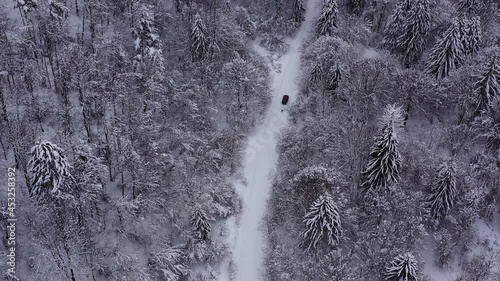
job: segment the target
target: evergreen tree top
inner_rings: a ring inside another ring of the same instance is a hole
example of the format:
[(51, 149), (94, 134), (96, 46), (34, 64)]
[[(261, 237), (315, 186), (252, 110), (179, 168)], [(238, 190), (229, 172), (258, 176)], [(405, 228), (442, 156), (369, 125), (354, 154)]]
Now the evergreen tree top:
[(397, 133), (399, 129), (403, 128), (404, 118), (404, 113), (401, 107), (396, 105), (397, 104), (390, 104), (385, 107), (382, 115), (379, 120), (379, 127), (382, 129), (389, 125), (390, 126), (392, 127), (392, 133)]
[(390, 264), (386, 269), (385, 276), (386, 276), (385, 280), (394, 281), (418, 281), (417, 276), (417, 262), (413, 254), (409, 253), (404, 253), (406, 254), (401, 254), (397, 256), (392, 260)]
[(65, 157), (62, 149), (56, 145), (46, 140), (43, 140), (36, 143), (32, 148), (30, 152), (31, 156), (29, 163), (32, 180), (30, 188), (30, 195), (39, 197), (49, 194), (58, 196), (61, 195), (61, 190), (65, 189), (65, 184), (74, 179), (70, 173), (70, 166)]
[(306, 230), (299, 235), (306, 240), (301, 244), (307, 244), (306, 252), (317, 247), (319, 243), (322, 239), (326, 239), (328, 245), (333, 246), (338, 243), (341, 232), (340, 217), (338, 209), (331, 196), (327, 193), (318, 196), (320, 197), (314, 201), (309, 210), (304, 217), (303, 221), (306, 226)]
[(478, 75), (474, 75), (476, 81), (474, 84), (476, 99), (476, 110), (478, 113), (487, 111), (491, 108), (491, 104), (496, 100), (500, 99), (500, 67), (497, 63), (497, 58), (493, 57), (487, 64), (485, 69), (482, 73)]
[(454, 22), (445, 32), (441, 38), (437, 41), (430, 54), (427, 63), (427, 69), (428, 73), (433, 73), (438, 78), (442, 78), (447, 77), (448, 73), (456, 69), (462, 62), (464, 55), (464, 47), (462, 42), (461, 29), (458, 22)]

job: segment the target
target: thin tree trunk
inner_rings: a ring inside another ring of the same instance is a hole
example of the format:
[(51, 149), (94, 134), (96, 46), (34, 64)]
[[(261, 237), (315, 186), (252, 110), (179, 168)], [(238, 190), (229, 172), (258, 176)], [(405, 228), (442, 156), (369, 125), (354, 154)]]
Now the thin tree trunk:
[(51, 69), (51, 70), (53, 77), (54, 85), (56, 93), (60, 94), (59, 93), (59, 89), (58, 80), (56, 74), (54, 70), (54, 66), (52, 54), (49, 51), (49, 57), (48, 55), (49, 62)]
[(9, 159), (7, 157), (7, 149), (1, 137), (0, 138), (0, 144), (4, 152), (4, 158), (5, 160)]
[(64, 124), (65, 132), (68, 136), (71, 135), (72, 135), (71, 122), (70, 106), (68, 105), (64, 105), (64, 114), (65, 120)]
[[(16, 169), (19, 169), (20, 165), (20, 161), (17, 147), (14, 143), (13, 148), (14, 156), (16, 167)], [(28, 189), (29, 190), (30, 190), (29, 185), (29, 181), (27, 181)]]
[(73, 268), (70, 268), (71, 276), (72, 281), (76, 281), (76, 278), (75, 277)]
[(91, 130), (89, 124), (88, 116), (86, 112), (87, 112), (85, 104), (85, 100), (83, 94), (83, 92), (80, 85), (79, 86), (79, 98), (80, 104), (82, 107), (82, 113), (84, 125), (87, 135), (87, 139), (88, 143), (92, 143), (92, 139)]
[(9, 86), (9, 90), (12, 96), (13, 95), (14, 95), (12, 84), (9, 78), (9, 74), (6, 78), (7, 78), (8, 86)]
[(26, 26), (25, 18), (24, 13), (23, 13), (20, 5), (18, 5), (18, 9), (22, 20), (23, 26)]
[(111, 148), (109, 138), (109, 133), (106, 125), (105, 124), (104, 133), (106, 143), (105, 150), (105, 157), (106, 163), (108, 167), (110, 181), (113, 182), (112, 165)]
[[(3, 114), (3, 116), (1, 116), (4, 122), (8, 123), (8, 119), (7, 112), (6, 102), (4, 96), (2, 88), (2, 84), (0, 83), (0, 109), (2, 110)], [(1, 79), (0, 81), (1, 82)]]
[(85, 7), (82, 11), (82, 23), (81, 40), (82, 45), (84, 43), (85, 25), (86, 13), (87, 9)]
[(121, 181), (122, 193), (122, 197), (126, 196), (125, 195), (125, 191), (124, 178), (123, 172), (121, 172)]
[[(56, 63), (58, 76), (61, 83), (65, 82), (63, 81), (65, 80), (60, 78), (62, 78), (62, 73), (59, 61), (60, 61), (59, 59), (57, 46), (58, 45), (54, 44), (54, 49), (55, 61)], [(64, 90), (63, 95), (65, 104), (68, 105), (69, 105), (66, 89), (61, 89)]]
[[(136, 191), (135, 184), (132, 184), (132, 194), (134, 201), (136, 198)], [(135, 183), (135, 177), (132, 177), (132, 182)]]
[(134, 22), (133, 9), (133, 5), (132, 1), (129, 1), (127, 7), (129, 11), (129, 23), (131, 28), (133, 28)]
[(95, 30), (95, 21), (92, 8), (89, 8), (90, 26), (89, 26), (91, 33), (91, 39), (92, 45), (94, 42), (96, 33)]
[[(46, 73), (48, 84), (48, 89), (52, 89), (52, 84), (50, 80), (50, 75), (47, 63), (47, 61), (42, 54), (42, 63), (43, 63), (45, 67)], [(55, 81), (54, 82), (55, 84)], [(55, 88), (55, 85), (54, 86)]]
[[(71, 278), (72, 281), (76, 281), (76, 280), (73, 267), (72, 268), (72, 263), (70, 251), (67, 244), (66, 245), (66, 241), (62, 242), (64, 243), (63, 248), (67, 258), (69, 270)], [(59, 209), (58, 208), (57, 215), (58, 217), (57, 222), (59, 230), (63, 231), (64, 234), (65, 226), (63, 216), (61, 212), (63, 210)], [(61, 254), (60, 257), (63, 265), (65, 263), (63, 258)], [(65, 234), (62, 235), (66, 236)]]
[[(41, 131), (44, 132), (42, 121), (42, 120), (39, 114), (38, 110), (39, 110), (38, 106), (36, 106), (38, 107), (33, 110), (36, 110), (36, 120), (38, 121)], [(36, 104), (36, 97), (35, 97), (33, 92), (31, 92), (32, 103), (34, 107)]]
[(15, 86), (16, 86), (16, 84), (15, 77), (13, 73), (11, 73), (10, 76), (12, 81), (12, 85)]
[(78, 17), (79, 15), (79, 11), (78, 0), (75, 0), (75, 12)]

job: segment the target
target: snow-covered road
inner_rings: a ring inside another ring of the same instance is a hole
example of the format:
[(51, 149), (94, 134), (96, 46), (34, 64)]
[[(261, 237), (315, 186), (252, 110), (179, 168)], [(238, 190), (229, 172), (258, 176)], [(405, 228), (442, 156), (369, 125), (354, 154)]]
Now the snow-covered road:
[(290, 47), (288, 51), (277, 63), (282, 65), (280, 73), (273, 69), (271, 55), (263, 48), (257, 45), (254, 46), (255, 50), (266, 59), (271, 70), (273, 97), (271, 106), (265, 118), (265, 122), (251, 135), (243, 164), (246, 185), (236, 183), (236, 188), (243, 201), (243, 208), (237, 224), (232, 220), (228, 220), (229, 236), (229, 244), (233, 246), (232, 260), (235, 272), (231, 279), (229, 272), (231, 268), (228, 264), (224, 266), (220, 281), (252, 281), (263, 280), (266, 240), (262, 220), (266, 211), (266, 205), (271, 189), (270, 173), (274, 170), (278, 157), (276, 149), (279, 132), (287, 126), (287, 111), (282, 112), (281, 97), (286, 94), (290, 96), (289, 106), (294, 101), (298, 91), (297, 84), (300, 74), (300, 48), (304, 39), (311, 29), (317, 18), (315, 11), (319, 0), (309, 0), (307, 6), (306, 19), (293, 39), (288, 40)]

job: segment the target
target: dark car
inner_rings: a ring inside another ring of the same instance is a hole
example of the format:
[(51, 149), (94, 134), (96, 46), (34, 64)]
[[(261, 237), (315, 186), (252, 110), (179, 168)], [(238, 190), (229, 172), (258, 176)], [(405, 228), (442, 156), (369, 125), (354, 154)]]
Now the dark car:
[(285, 105), (288, 103), (289, 97), (288, 95), (284, 95), (281, 102), (284, 106)]

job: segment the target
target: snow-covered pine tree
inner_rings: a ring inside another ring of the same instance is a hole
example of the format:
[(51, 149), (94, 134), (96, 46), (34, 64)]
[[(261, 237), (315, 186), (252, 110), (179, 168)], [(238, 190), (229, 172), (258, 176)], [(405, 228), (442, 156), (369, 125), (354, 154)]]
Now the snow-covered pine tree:
[(411, 3), (410, 11), (409, 9), (403, 28), (404, 32), (397, 38), (397, 49), (401, 49), (403, 53), (403, 62), (408, 66), (418, 61), (420, 58), (423, 51), (430, 27), (430, 7), (429, 0), (416, 0)]
[(154, 17), (153, 13), (149, 7), (143, 6), (140, 13), (141, 15), (137, 23), (134, 31), (136, 36), (135, 44), (135, 48), (136, 54), (135, 59), (138, 61), (142, 61), (143, 59), (147, 59), (159, 64), (162, 68), (164, 60), (162, 53), (162, 43), (156, 30), (154, 27)]
[(473, 14), (480, 6), (479, 0), (460, 0), (459, 4), (458, 5), (458, 11), (461, 13)]
[(342, 75), (341, 70), (339, 65), (337, 64), (336, 68), (331, 75), (329, 80), (327, 82), (327, 90), (335, 90), (337, 89), (341, 79), (342, 79)]
[(332, 35), (333, 31), (337, 26), (338, 14), (338, 6), (336, 0), (329, 0), (323, 7), (322, 12), (317, 24), (316, 30), (318, 35), (322, 36), (325, 35)]
[(66, 160), (62, 149), (48, 141), (43, 140), (35, 144), (30, 151), (31, 157), (29, 162), (31, 178), (30, 196), (34, 196), (38, 199), (48, 194), (59, 195), (65, 189), (65, 185), (68, 180), (72, 180), (72, 176), (70, 173), (70, 166)]
[(199, 240), (207, 240), (211, 229), (210, 223), (204, 211), (197, 207), (194, 211), (191, 220), (191, 224), (194, 237)]
[(312, 203), (308, 213), (304, 217), (303, 221), (306, 228), (299, 236), (305, 240), (300, 244), (306, 246), (306, 251), (316, 248), (318, 244), (322, 239), (326, 239), (328, 245), (333, 246), (337, 244), (341, 233), (341, 223), (338, 209), (332, 198), (329, 194), (324, 194)]
[(426, 200), (426, 206), (430, 211), (431, 217), (434, 219), (438, 219), (446, 216), (449, 211), (453, 205), (455, 201), (457, 191), (456, 190), (456, 168), (454, 163), (445, 163), (440, 166), (437, 175), (433, 183), (431, 196)]
[(464, 45), (466, 54), (471, 54), (475, 53), (478, 49), (482, 39), (482, 36), (481, 21), (479, 16), (477, 16), (472, 18), (469, 22), (469, 32), (465, 38), (467, 38), (467, 44)]
[(191, 44), (192, 58), (193, 62), (203, 60), (207, 55), (210, 49), (210, 41), (207, 30), (203, 22), (199, 13), (196, 13), (193, 18), (193, 22), (191, 30)]
[(311, 71), (310, 76), (310, 82), (312, 83), (316, 82), (321, 81), (322, 78), (324, 73), (324, 70), (321, 63), (317, 62), (314, 67)]
[[(493, 155), (498, 155), (500, 152), (500, 98), (496, 98), (498, 99), (493, 100), (491, 107), (488, 112), (488, 114), (483, 114), (475, 118), (472, 123), (472, 127), (474, 131), (478, 137), (485, 140), (486, 147), (491, 151)], [(478, 166), (487, 170), (488, 170), (487, 165), (483, 163), (479, 163)], [(500, 180), (500, 177), (497, 178)], [(493, 156), (493, 160), (495, 157)]]
[(58, 20), (62, 20), (66, 18), (67, 18), (69, 10), (65, 5), (65, 1), (55, 0), (49, 0), (50, 13), (52, 17)]
[(308, 206), (318, 198), (318, 194), (323, 194), (327, 191), (331, 189), (336, 182), (336, 176), (334, 172), (329, 168), (322, 165), (311, 165), (299, 171), (293, 176), (292, 183), (294, 192), (299, 199), (300, 197), (300, 202), (304, 202), (301, 204)]
[(476, 76), (477, 80), (474, 85), (474, 90), (476, 98), (476, 112), (478, 113), (489, 110), (494, 99), (500, 99), (500, 67), (497, 62), (497, 60), (494, 56), (488, 63), (484, 72)]
[(378, 190), (398, 181), (399, 177), (399, 171), (401, 164), (401, 157), (397, 148), (398, 143), (397, 132), (402, 126), (404, 120), (402, 108), (394, 105), (388, 105), (384, 111), (384, 113), (380, 121), (381, 130), (376, 138), (370, 154), (370, 159), (363, 173), (365, 180), (361, 186), (361, 194), (363, 195), (370, 190)]
[(398, 142), (394, 133), (394, 128), (392, 124), (386, 124), (377, 138), (371, 152), (370, 157), (371, 158), (363, 174), (367, 177), (366, 183), (370, 188), (377, 189), (381, 187), (385, 187), (391, 183), (397, 181), (400, 165), (400, 156), (397, 150), (397, 146)]
[(410, 0), (399, 0), (394, 11), (389, 19), (388, 23), (384, 31), (384, 37), (385, 45), (393, 52), (397, 50), (397, 43), (400, 36), (404, 34), (405, 30), (405, 25), (408, 12), (410, 8)]
[(305, 19), (305, 10), (303, 0), (295, 0), (294, 3), (294, 10), (295, 22), (300, 23), (304, 21)]
[(366, 4), (366, 1), (364, 0), (348, 0), (347, 4), (351, 11), (357, 13), (361, 13)]
[(385, 280), (394, 281), (418, 281), (417, 274), (417, 262), (413, 254), (409, 253), (404, 253), (406, 254), (401, 254), (396, 257), (392, 260), (390, 264), (385, 270)]
[(433, 74), (438, 78), (444, 78), (452, 71), (459, 67), (463, 60), (464, 56), (464, 48), (462, 43), (459, 24), (456, 22), (446, 30), (442, 38), (437, 41), (432, 49), (426, 64), (427, 72)]
[(475, 17), (471, 20), (465, 18), (461, 18), (458, 23), (460, 31), (461, 40), (464, 50), (464, 55), (468, 55), (472, 54), (478, 50), (482, 35), (480, 17)]
[(464, 49), (464, 54), (466, 51), (469, 43), (468, 38), (470, 27), (470, 22), (468, 18), (464, 17), (463, 17), (458, 20), (458, 25), (460, 32), (460, 34), (462, 45)]

